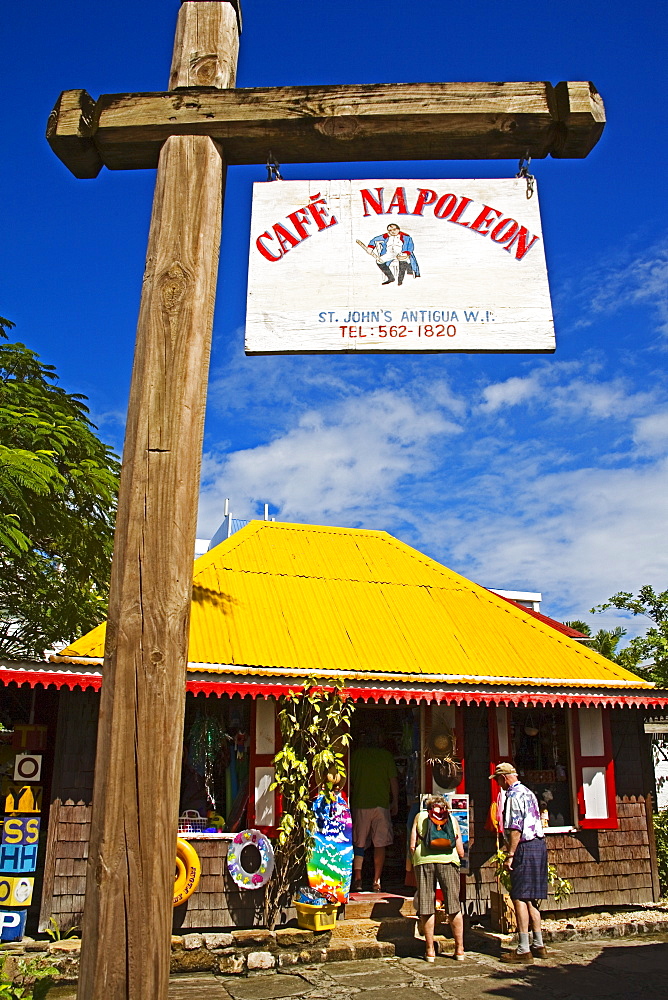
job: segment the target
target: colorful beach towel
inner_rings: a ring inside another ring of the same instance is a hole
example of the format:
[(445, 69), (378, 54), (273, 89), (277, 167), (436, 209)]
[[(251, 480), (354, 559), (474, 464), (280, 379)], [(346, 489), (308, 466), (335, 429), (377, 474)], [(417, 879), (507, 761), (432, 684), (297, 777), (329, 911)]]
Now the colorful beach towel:
[(313, 850), (307, 864), (309, 885), (332, 902), (345, 903), (349, 895), (353, 861), (352, 820), (349, 805), (340, 793), (333, 803), (328, 801), (324, 794), (319, 794), (312, 805), (316, 820), (316, 827)]

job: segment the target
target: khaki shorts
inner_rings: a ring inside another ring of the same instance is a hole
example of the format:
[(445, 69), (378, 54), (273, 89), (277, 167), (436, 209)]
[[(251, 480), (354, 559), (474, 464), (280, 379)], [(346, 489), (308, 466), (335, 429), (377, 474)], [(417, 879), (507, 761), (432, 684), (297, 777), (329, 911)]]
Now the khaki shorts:
[(458, 913), (460, 909), (460, 868), (453, 863), (428, 863), (418, 865), (414, 868), (417, 885), (417, 893), (416, 908), (419, 916), (429, 916), (435, 912), (435, 898), (436, 884), (438, 883), (443, 893), (445, 912), (451, 915)]
[(362, 850), (372, 843), (376, 847), (386, 847), (392, 844), (394, 840), (394, 834), (390, 810), (382, 807), (359, 809), (353, 809), (353, 837), (354, 847)]

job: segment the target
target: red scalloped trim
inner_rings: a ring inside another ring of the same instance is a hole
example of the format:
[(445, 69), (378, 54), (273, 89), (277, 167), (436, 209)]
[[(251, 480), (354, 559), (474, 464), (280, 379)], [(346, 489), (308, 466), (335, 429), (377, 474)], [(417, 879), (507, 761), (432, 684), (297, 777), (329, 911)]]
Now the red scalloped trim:
[(98, 675), (76, 674), (64, 672), (38, 671), (22, 671), (2, 670), (0, 674), (0, 683), (15, 683), (21, 686), (28, 684), (33, 689), (38, 683), (45, 687), (54, 686), (58, 689), (66, 687), (72, 690), (77, 687), (83, 690), (90, 688), (97, 690), (101, 689), (102, 677)]
[[(668, 695), (628, 694), (611, 693), (607, 695), (582, 693), (570, 694), (543, 692), (456, 692), (443, 690), (409, 691), (403, 689), (347, 687), (345, 691), (348, 697), (358, 700), (376, 702), (428, 702), (461, 705), (542, 705), (554, 707), (576, 706), (631, 707), (668, 708)], [(293, 683), (245, 683), (241, 681), (188, 679), (186, 689), (194, 694), (216, 695), (235, 694), (252, 697), (272, 695), (276, 697), (301, 688), (301, 683), (297, 680)], [(40, 684), (46, 688), (50, 686), (100, 690), (103, 678), (95, 675), (40, 671), (30, 672), (5, 670), (0, 673), (0, 681), (33, 687)]]

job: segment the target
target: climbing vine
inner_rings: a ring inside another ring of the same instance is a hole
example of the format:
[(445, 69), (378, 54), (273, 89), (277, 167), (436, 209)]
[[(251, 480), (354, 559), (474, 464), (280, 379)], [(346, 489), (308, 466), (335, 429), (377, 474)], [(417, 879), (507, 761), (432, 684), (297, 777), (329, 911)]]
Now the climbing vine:
[(266, 888), (265, 899), (265, 924), (273, 930), (283, 908), (289, 904), (295, 887), (306, 875), (306, 862), (313, 840), (315, 819), (311, 802), (319, 788), (331, 793), (331, 780), (337, 775), (345, 777), (344, 752), (349, 743), (349, 730), (354, 704), (347, 696), (341, 679), (335, 678), (322, 686), (310, 678), (301, 690), (291, 691), (280, 699), (278, 717), (283, 746), (275, 756), (275, 780), (273, 786), (281, 795), (282, 813), (277, 836), (274, 873)]

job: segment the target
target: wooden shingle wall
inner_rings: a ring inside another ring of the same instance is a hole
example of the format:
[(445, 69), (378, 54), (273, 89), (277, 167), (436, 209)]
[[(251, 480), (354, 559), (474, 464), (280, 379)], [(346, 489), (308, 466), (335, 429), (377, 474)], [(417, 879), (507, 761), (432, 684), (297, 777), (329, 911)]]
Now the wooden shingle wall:
[(212, 840), (192, 840), (192, 845), (198, 853), (202, 864), (202, 876), (197, 890), (185, 903), (174, 910), (174, 929), (196, 928), (201, 929), (214, 929), (235, 927), (249, 928), (263, 923), (263, 890), (242, 890), (237, 887), (227, 872), (227, 842)]
[[(611, 722), (617, 791), (617, 806), (619, 825), (617, 830), (582, 830), (575, 834), (558, 834), (546, 836), (550, 861), (557, 866), (559, 874), (572, 882), (573, 890), (567, 900), (559, 905), (550, 900), (544, 906), (545, 910), (638, 904), (655, 900), (657, 889), (655, 866), (652, 861), (650, 820), (652, 784), (650, 750), (644, 733), (642, 711), (634, 709), (617, 709), (612, 712)], [(467, 880), (467, 911), (483, 915), (489, 904), (489, 892), (496, 887), (492, 858), (496, 849), (495, 836), (484, 828), (490, 801), (489, 780), (489, 755), (487, 739), (487, 709), (470, 707), (465, 713), (467, 788), (474, 802), (472, 821), (474, 844), (471, 854), (472, 870)]]
[[(54, 758), (54, 769), (39, 928), (43, 931), (53, 916), (62, 931), (81, 924), (84, 900), (90, 826), (99, 695), (91, 691), (61, 689)], [(227, 843), (222, 841), (192, 841), (202, 863), (202, 875), (198, 889), (183, 906), (176, 909), (174, 914), (175, 928), (251, 927), (262, 922), (262, 890), (239, 890), (226, 871)]]
[(39, 928), (41, 932), (48, 926), (50, 917), (55, 918), (62, 932), (80, 923), (83, 910), (95, 756), (99, 695), (92, 691), (62, 689), (60, 693), (49, 821)]

